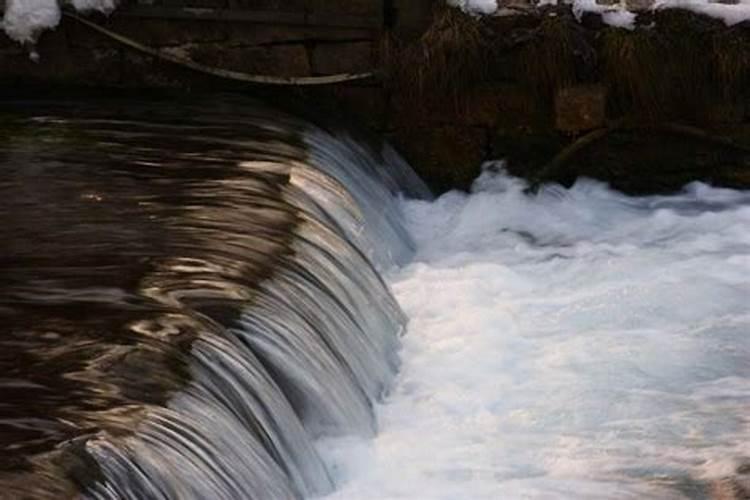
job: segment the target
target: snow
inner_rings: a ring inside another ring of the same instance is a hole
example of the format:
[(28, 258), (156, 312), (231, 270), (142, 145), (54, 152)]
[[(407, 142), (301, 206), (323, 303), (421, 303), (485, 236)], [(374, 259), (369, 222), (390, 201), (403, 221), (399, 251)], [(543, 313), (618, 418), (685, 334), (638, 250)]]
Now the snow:
[[(61, 17), (61, 4), (56, 0), (7, 0), (4, 14), (0, 26), (10, 38), (21, 43), (28, 43), (33, 44), (37, 38), (44, 30), (53, 29), (59, 24)], [(108, 13), (116, 8), (116, 0), (72, 0), (72, 6), (78, 11), (84, 12), (93, 10)]]
[(411, 323), (403, 339), (402, 366), (394, 391), (378, 409), (379, 433), (374, 441), (352, 439), (330, 440), (319, 443), (340, 488), (329, 500), (641, 499), (645, 498), (684, 499), (692, 481), (711, 480), (732, 474), (743, 457), (750, 456), (750, 313), (746, 305), (750, 292), (750, 192), (713, 188), (696, 182), (675, 196), (627, 197), (591, 180), (581, 180), (571, 189), (549, 186), (536, 196), (524, 195), (525, 183), (502, 172), (488, 170), (475, 184), (472, 194), (450, 192), (433, 202), (405, 201), (404, 210), (419, 247), (415, 261), (388, 278)]
[(72, 0), (71, 2), (75, 9), (80, 12), (93, 11), (108, 13), (114, 10), (117, 5), (117, 0)]
[(56, 0), (8, 0), (2, 22), (2, 28), (11, 39), (24, 43), (33, 42), (41, 31), (57, 26), (61, 17), (61, 12)]
[(657, 0), (655, 6), (658, 9), (671, 8), (685, 9), (693, 12), (706, 15), (710, 17), (722, 20), (728, 27), (745, 21), (750, 20), (750, 0), (742, 0), (737, 4), (726, 4), (701, 0)]
[(475, 14), (492, 14), (498, 9), (497, 0), (448, 0), (449, 5), (456, 7), (458, 7), (467, 12)]
[[(721, 2), (717, 0), (655, 0), (651, 10), (664, 9), (682, 9), (721, 20), (728, 26), (732, 26), (741, 22), (750, 20), (750, 0), (739, 0), (734, 4)], [(632, 30), (635, 26), (636, 13), (628, 10), (624, 1), (610, 5), (600, 5), (594, 0), (563, 0), (562, 3), (570, 5), (574, 13), (579, 20), (586, 13), (596, 13), (601, 15), (604, 23), (616, 27)], [(448, 4), (459, 8), (469, 13), (479, 15), (512, 15), (519, 12), (511, 9), (499, 8), (496, 0), (447, 0)], [(558, 0), (538, 0), (533, 4), (538, 7), (558, 5)]]

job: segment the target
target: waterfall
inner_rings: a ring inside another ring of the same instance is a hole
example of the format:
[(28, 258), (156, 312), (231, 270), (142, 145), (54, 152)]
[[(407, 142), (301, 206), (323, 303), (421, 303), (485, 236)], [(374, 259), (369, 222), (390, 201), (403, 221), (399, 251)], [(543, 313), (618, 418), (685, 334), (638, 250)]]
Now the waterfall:
[[(95, 272), (94, 263), (111, 259), (110, 254), (130, 255), (109, 265), (113, 290), (123, 295), (87, 312), (111, 317), (110, 327), (127, 332), (80, 362), (76, 376), (91, 393), (108, 395), (92, 406), (90, 396), (71, 402), (71, 437), (33, 459), (55, 463), (55, 453), (84, 462), (87, 467), (62, 469), (87, 499), (292, 499), (327, 494), (335, 487), (313, 443), (320, 437), (344, 435), (372, 436), (378, 429), (372, 406), (386, 393), (399, 366), (397, 351), (406, 320), (379, 272), (407, 262), (415, 248), (395, 206), (400, 193), (428, 196), (427, 189), (391, 148), (364, 144), (343, 131), (324, 129), (254, 103), (238, 107), (222, 102), (191, 106), (178, 124), (162, 106), (133, 107), (113, 118), (100, 109), (88, 110), (75, 119), (65, 107), (50, 115), (24, 117), (21, 122), (41, 128), (41, 136), (74, 132), (87, 137), (81, 144), (62, 139), (42, 147), (25, 138), (17, 139), (4, 149), (4, 164), (32, 163), (54, 190), (60, 185), (60, 223), (99, 235), (100, 244), (91, 244), (88, 232), (74, 238), (55, 226), (49, 234), (58, 250), (89, 254), (91, 264), (78, 265), (77, 273)], [(60, 277), (60, 304), (70, 308), (73, 287), (87, 291), (76, 299), (84, 308), (104, 285), (101, 278), (74, 287), (72, 275)], [(12, 290), (18, 304), (22, 287), (28, 312), (40, 307), (45, 292), (22, 275)], [(52, 194), (39, 187), (33, 213), (42, 219)], [(97, 213), (84, 212), (81, 200), (99, 202)], [(27, 172), (18, 167), (19, 178), (30, 182)]]

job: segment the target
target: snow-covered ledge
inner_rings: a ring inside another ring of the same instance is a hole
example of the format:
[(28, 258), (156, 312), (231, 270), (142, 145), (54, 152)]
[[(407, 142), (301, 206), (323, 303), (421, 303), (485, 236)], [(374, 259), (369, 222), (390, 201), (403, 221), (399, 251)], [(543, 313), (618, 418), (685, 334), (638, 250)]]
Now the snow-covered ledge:
[(448, 3), (470, 13), (480, 15), (515, 15), (526, 10), (532, 10), (538, 7), (552, 6), (560, 4), (569, 5), (579, 19), (586, 13), (600, 14), (605, 24), (628, 29), (634, 28), (637, 12), (662, 9), (681, 9), (722, 20), (728, 27), (746, 21), (750, 21), (750, 0), (561, 0), (448, 0)]

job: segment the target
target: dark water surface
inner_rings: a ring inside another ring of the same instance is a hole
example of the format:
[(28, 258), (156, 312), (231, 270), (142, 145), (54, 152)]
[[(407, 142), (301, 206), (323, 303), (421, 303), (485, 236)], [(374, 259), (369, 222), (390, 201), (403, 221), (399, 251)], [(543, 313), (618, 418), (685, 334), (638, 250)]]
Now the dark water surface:
[(6, 104), (0, 118), (0, 310), (0, 498), (65, 498), (80, 491), (95, 498), (294, 498), (328, 491), (333, 487), (310, 441), (321, 434), (374, 430), (371, 404), (383, 392), (396, 368), (395, 350), (403, 316), (372, 265), (384, 268), (409, 255), (409, 240), (389, 205), (397, 185), (411, 185), (416, 195), (424, 190), (393, 152), (364, 146), (251, 101), (222, 97), (190, 102), (105, 101), (71, 102), (16, 102)]

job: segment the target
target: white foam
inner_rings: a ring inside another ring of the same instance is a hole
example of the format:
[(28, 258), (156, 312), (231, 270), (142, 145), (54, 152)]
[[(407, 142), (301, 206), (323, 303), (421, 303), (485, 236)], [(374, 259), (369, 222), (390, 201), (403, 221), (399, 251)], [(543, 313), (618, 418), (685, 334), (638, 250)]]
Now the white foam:
[(500, 172), (487, 172), (475, 184), (473, 194), (448, 193), (434, 202), (407, 201), (403, 206), (419, 247), (416, 261), (391, 277), (391, 284), (411, 321), (402, 352), (403, 366), (395, 391), (378, 410), (381, 430), (374, 442), (349, 439), (320, 443), (341, 488), (330, 498), (368, 500), (405, 499), (624, 498), (682, 498), (687, 483), (730, 474), (739, 458), (750, 456), (750, 311), (750, 193), (691, 185), (681, 194), (668, 197), (628, 198), (592, 181), (581, 181), (572, 189), (548, 188), (535, 197), (523, 194), (523, 183)]

